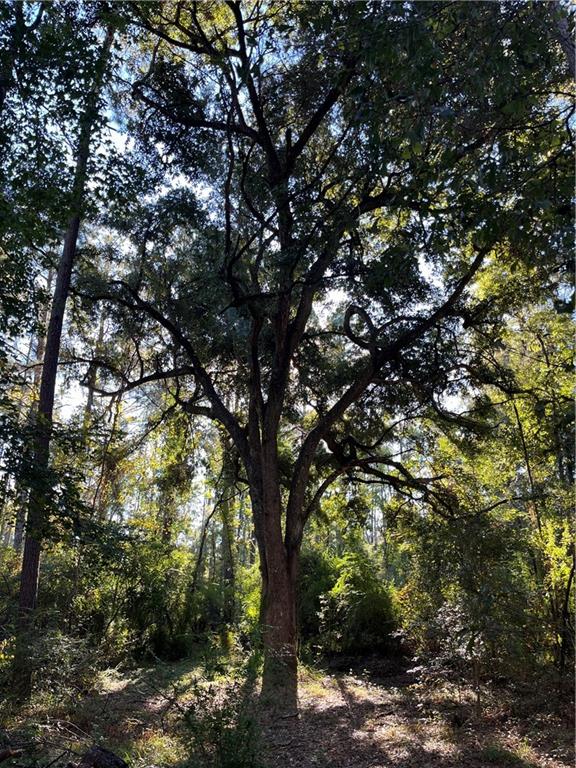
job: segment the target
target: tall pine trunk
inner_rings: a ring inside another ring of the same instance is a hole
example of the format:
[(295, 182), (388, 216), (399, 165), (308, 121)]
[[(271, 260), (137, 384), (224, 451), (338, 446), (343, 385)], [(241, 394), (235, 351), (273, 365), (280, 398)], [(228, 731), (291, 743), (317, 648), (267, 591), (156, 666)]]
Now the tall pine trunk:
[(29, 496), (26, 534), (21, 571), (17, 636), (13, 672), (14, 685), (19, 696), (26, 699), (31, 691), (32, 671), (29, 662), (29, 643), (32, 638), (33, 620), (37, 599), (41, 548), (47, 522), (50, 489), (49, 474), (49, 461), (55, 391), (64, 315), (70, 286), (72, 270), (76, 253), (82, 211), (84, 200), (91, 139), (98, 116), (98, 104), (103, 72), (109, 53), (113, 35), (109, 29), (102, 48), (97, 76), (80, 121), (78, 149), (73, 184), (71, 214), (65, 236), (62, 254), (59, 262), (47, 333), (39, 396), (36, 437), (33, 448), (37, 481)]
[[(36, 364), (34, 369), (32, 386), (34, 401), (30, 407), (28, 418), (28, 423), (31, 427), (37, 423), (37, 405), (36, 398), (41, 381), (42, 367), (45, 356), (46, 337), (45, 328), (48, 319), (49, 305), (46, 301), (41, 313), (36, 348)], [(19, 554), (22, 550), (27, 510), (28, 494), (25, 488), (21, 488), (18, 497), (16, 512), (13, 547)], [(48, 274), (46, 287), (48, 295), (52, 289), (53, 271), (50, 267)]]

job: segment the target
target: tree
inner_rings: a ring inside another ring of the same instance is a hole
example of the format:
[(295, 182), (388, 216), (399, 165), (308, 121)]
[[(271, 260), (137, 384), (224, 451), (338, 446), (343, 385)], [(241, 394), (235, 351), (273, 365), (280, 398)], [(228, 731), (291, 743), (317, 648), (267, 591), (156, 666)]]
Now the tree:
[(16, 649), (14, 665), (14, 682), (25, 697), (30, 691), (31, 671), (26, 660), (28, 636), (37, 596), (41, 545), (48, 514), (50, 489), (47, 480), (49, 472), (50, 447), (55, 390), (64, 316), (78, 240), (80, 226), (85, 200), (85, 192), (91, 143), (99, 120), (101, 86), (113, 37), (113, 28), (109, 27), (105, 33), (95, 63), (94, 79), (88, 88), (79, 118), (75, 166), (70, 202), (69, 219), (64, 239), (62, 254), (58, 264), (44, 351), (37, 415), (36, 433), (33, 451), (33, 462), (41, 480), (31, 489), (27, 519), (27, 528), (22, 563), (19, 602), (19, 642)]
[[(334, 5), (330, 4), (135, 2), (115, 7), (138, 41), (133, 51), (132, 103), (125, 105), (125, 130), (137, 140), (133, 156), (149, 180), (152, 195), (111, 207), (109, 222), (129, 239), (115, 258), (126, 267), (112, 282), (95, 276), (83, 292), (117, 306), (117, 323), (129, 326), (138, 365), (130, 380), (122, 368), (118, 392), (166, 379), (174, 399), (188, 414), (216, 420), (228, 434), (241, 461), (239, 477), (249, 488), (262, 580), (264, 663), (263, 694), (291, 708), (297, 691), (295, 588), (304, 529), (326, 489), (341, 476), (359, 477), (426, 494), (432, 479), (409, 472), (392, 454), (399, 423), (424, 403), (436, 403), (470, 365), (469, 351), (460, 339), (483, 323), (506, 286), (496, 285), (494, 295), (479, 300), (474, 285), (490, 263), (532, 262), (540, 275), (556, 270), (568, 247), (570, 145), (565, 61), (549, 30), (557, 29), (547, 6), (451, 3)], [(120, 371), (111, 362), (106, 370), (111, 382)]]

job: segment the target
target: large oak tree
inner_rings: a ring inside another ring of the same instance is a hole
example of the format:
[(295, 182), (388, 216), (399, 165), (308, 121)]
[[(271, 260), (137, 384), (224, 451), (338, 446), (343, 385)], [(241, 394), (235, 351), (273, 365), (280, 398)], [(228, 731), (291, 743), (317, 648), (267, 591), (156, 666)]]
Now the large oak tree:
[(492, 296), (479, 298), (474, 285), (488, 264), (530, 263), (536, 281), (554, 280), (566, 254), (571, 141), (566, 59), (557, 37), (560, 9), (550, 4), (500, 3), (355, 3), (171, 2), (120, 3), (113, 8), (125, 30), (125, 73), (131, 96), (120, 99), (118, 126), (130, 139), (125, 156), (127, 177), (140, 180), (139, 196), (121, 191), (109, 201), (104, 223), (119, 234), (110, 269), (115, 277), (96, 277), (79, 291), (117, 307), (116, 318), (134, 344), (136, 367), (99, 360), (109, 376), (108, 389), (125, 391), (166, 379), (175, 401), (191, 414), (217, 421), (227, 433), (239, 460), (238, 477), (248, 485), (262, 576), (262, 623), (265, 652), (263, 692), (289, 707), (295, 704), (297, 689), (296, 576), (305, 526), (330, 484), (344, 475), (368, 477), (421, 496), (440, 507), (447, 502), (434, 488), (434, 478), (414, 475), (391, 453), (396, 426), (417, 402), (445, 410), (444, 396), (478, 376), (464, 342), (467, 335), (505, 309), (505, 285), (496, 285)]

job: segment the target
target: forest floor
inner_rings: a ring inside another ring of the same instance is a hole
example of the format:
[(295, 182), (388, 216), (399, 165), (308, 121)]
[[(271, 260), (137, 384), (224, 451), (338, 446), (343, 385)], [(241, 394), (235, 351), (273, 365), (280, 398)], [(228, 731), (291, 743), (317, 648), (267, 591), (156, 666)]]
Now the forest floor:
[(125, 757), (133, 768), (197, 768), (207, 765), (223, 768), (418, 768), (489, 768), (496, 765), (511, 768), (559, 768), (573, 765), (571, 708), (569, 704), (548, 706), (555, 698), (528, 688), (522, 692), (502, 688), (483, 691), (482, 709), (477, 713), (473, 691), (449, 684), (431, 687), (398, 666), (372, 660), (361, 669), (335, 671), (303, 668), (300, 677), (300, 716), (274, 718), (251, 704), (244, 710), (245, 683), (232, 683), (223, 671), (211, 675), (211, 683), (199, 675), (198, 664), (183, 662), (124, 673), (112, 670), (100, 676), (98, 684), (91, 693), (66, 699), (48, 695), (36, 699), (27, 709), (0, 714), (0, 750), (7, 746), (24, 748), (23, 755), (2, 764), (7, 768), (65, 766), (96, 742)]

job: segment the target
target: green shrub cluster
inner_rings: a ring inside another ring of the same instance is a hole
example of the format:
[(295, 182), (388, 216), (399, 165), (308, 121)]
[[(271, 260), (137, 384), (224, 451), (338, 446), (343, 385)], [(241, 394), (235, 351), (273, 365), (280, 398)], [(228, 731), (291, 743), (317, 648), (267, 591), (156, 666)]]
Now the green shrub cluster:
[(392, 636), (397, 626), (397, 619), (393, 586), (384, 576), (382, 563), (378, 561), (378, 552), (359, 538), (353, 538), (348, 544), (345, 553), (341, 555), (331, 554), (319, 548), (309, 548), (302, 554), (300, 581), (299, 620), (301, 636), (304, 647), (322, 654), (353, 654), (374, 651), (390, 651), (393, 646)]

